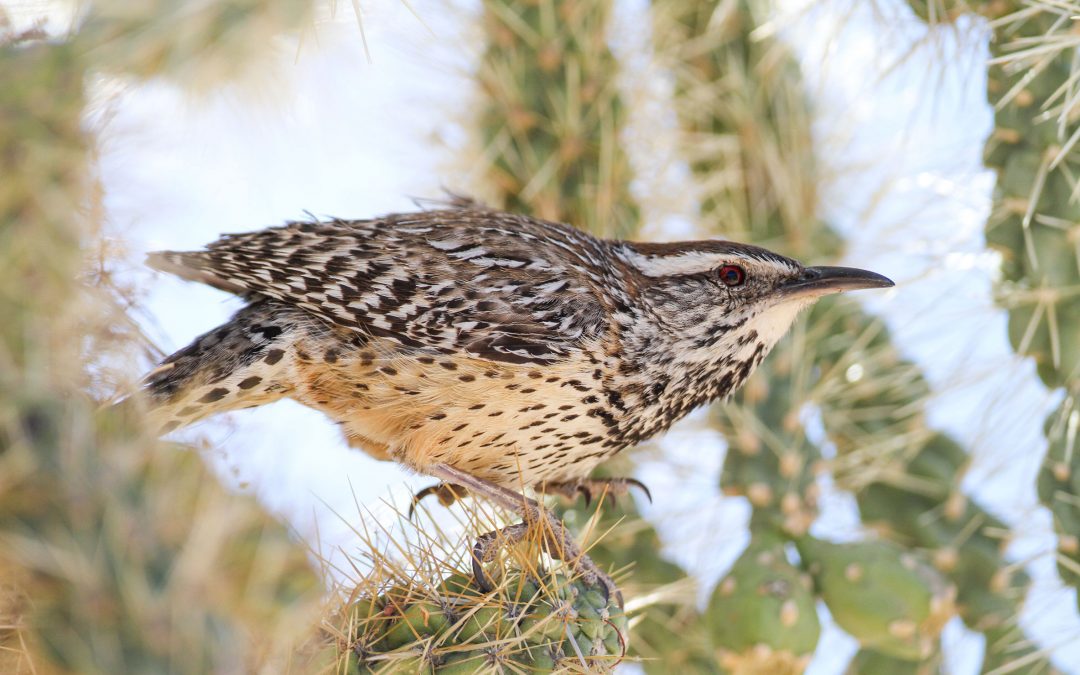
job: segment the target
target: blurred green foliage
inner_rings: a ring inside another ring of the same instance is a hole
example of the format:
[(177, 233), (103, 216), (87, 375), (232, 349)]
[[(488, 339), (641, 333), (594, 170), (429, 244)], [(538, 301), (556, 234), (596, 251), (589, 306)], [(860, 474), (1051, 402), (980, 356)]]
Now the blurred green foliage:
[[(124, 315), (106, 294), (79, 281), (84, 254), (96, 226), (93, 138), (85, 128), (86, 87), (105, 49), (123, 50), (123, 40), (147, 38), (140, 30), (101, 34), (93, 30), (51, 40), (27, 39), (0, 44), (0, 310), (0, 487), (0, 563), (22, 598), (19, 639), (3, 645), (20, 653), (3, 662), (18, 672), (143, 673), (201, 673), (273, 668), (312, 625), (321, 601), (321, 587), (305, 548), (251, 498), (229, 494), (208, 471), (196, 454), (157, 443), (132, 416), (106, 410), (89, 397), (84, 349)], [(102, 27), (110, 22), (91, 9), (86, 24)], [(185, 24), (174, 20), (168, 31), (175, 39), (184, 34)], [(202, 47), (214, 43), (214, 36), (203, 36)]]

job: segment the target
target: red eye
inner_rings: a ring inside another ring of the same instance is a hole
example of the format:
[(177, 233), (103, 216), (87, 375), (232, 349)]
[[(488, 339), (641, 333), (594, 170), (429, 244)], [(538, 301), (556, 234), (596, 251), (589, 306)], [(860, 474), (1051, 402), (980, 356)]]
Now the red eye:
[(734, 265), (724, 265), (719, 270), (719, 278), (724, 284), (730, 287), (740, 286), (745, 282), (745, 271), (741, 267)]

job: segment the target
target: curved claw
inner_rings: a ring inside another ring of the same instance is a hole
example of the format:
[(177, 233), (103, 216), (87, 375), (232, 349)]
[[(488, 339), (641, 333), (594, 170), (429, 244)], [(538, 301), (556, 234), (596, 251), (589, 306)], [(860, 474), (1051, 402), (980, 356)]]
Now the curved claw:
[(412, 498), (408, 511), (408, 520), (412, 521), (416, 506), (426, 497), (436, 492), (441, 485), (442, 484), (435, 484), (422, 489), (415, 493)]
[[(482, 496), (513, 511), (523, 518), (522, 522), (479, 536), (472, 550), (473, 574), (478, 587), (482, 589), (490, 589), (494, 586), (482, 567), (485, 562), (492, 562), (497, 545), (513, 544), (522, 541), (530, 529), (538, 526), (543, 527), (542, 538), (543, 545), (549, 555), (566, 562), (590, 584), (599, 583), (604, 587), (605, 597), (610, 599), (614, 595), (620, 607), (624, 608), (622, 595), (612, 579), (598, 567), (580, 547), (561, 522), (540, 504), (508, 489), (445, 464), (438, 464), (429, 468), (431, 474), (474, 496)], [(457, 495), (451, 488), (450, 494)]]
[(644, 493), (650, 504), (654, 503), (651, 492), (645, 484), (639, 480), (634, 478), (623, 479), (627, 484), (639, 488)]
[(620, 610), (625, 610), (623, 596), (620, 589), (619, 591), (610, 578), (605, 575), (599, 574), (592, 585), (598, 585), (604, 597), (605, 603), (609, 603), (613, 593)]
[(493, 590), (494, 586), (490, 579), (483, 568), (482, 558), (489, 543), (485, 542), (482, 537), (474, 543), (472, 554), (472, 569), (475, 583), (482, 593), (489, 593)]
[(586, 507), (590, 506), (596, 493), (602, 493), (607, 501), (612, 505), (616, 505), (618, 495), (627, 493), (630, 487), (641, 489), (651, 505), (653, 501), (651, 492), (645, 484), (636, 478), (597, 478), (595, 479), (585, 479), (573, 482), (549, 482), (541, 484), (538, 488), (538, 492), (553, 494), (558, 494), (571, 500), (577, 495), (583, 496)]
[(416, 492), (412, 498), (408, 512), (408, 519), (412, 520), (416, 507), (423, 499), (432, 494), (436, 495), (441, 505), (448, 507), (458, 500), (465, 496), (467, 492), (463, 487), (444, 482), (429, 486)]
[(505, 545), (512, 545), (523, 540), (527, 535), (529, 526), (524, 522), (480, 535), (473, 546), (471, 557), (473, 575), (477, 587), (484, 593), (490, 593), (494, 588), (494, 584), (484, 570), (483, 565), (493, 560), (499, 547)]
[(592, 491), (586, 486), (582, 484), (577, 485), (577, 490), (582, 496), (584, 500), (586, 508), (590, 506), (592, 501)]

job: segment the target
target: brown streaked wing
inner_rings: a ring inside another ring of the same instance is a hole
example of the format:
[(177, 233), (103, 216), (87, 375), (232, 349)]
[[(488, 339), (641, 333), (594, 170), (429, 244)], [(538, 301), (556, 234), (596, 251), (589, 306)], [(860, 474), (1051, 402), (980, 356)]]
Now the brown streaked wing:
[(606, 253), (607, 243), (568, 227), (514, 215), (481, 210), (457, 209), (394, 215), (375, 220), (293, 223), (246, 234), (226, 235), (199, 252), (164, 252), (151, 255), (150, 266), (240, 295), (269, 297), (298, 306), (338, 326), (396, 342), (407, 348), (449, 354), (463, 351), (494, 361), (543, 364), (559, 361), (589, 338), (602, 334), (607, 318), (598, 296), (613, 263)]

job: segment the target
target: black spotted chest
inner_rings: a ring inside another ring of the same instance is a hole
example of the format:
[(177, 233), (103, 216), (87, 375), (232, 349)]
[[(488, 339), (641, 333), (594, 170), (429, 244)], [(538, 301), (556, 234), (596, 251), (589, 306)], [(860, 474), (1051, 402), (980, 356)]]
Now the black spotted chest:
[(603, 373), (584, 358), (548, 365), (495, 362), (462, 356), (407, 353), (386, 341), (374, 339), (360, 347), (327, 346), (324, 341), (301, 350), (297, 397), (301, 402), (321, 410), (344, 426), (346, 434), (389, 449), (388, 455), (421, 471), (428, 465), (441, 462), (503, 484), (532, 484), (553, 480), (570, 480), (587, 476), (594, 466), (630, 444), (620, 430), (620, 416), (627, 414), (624, 402), (602, 386)]

